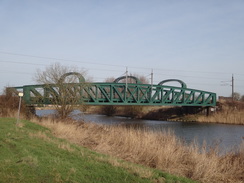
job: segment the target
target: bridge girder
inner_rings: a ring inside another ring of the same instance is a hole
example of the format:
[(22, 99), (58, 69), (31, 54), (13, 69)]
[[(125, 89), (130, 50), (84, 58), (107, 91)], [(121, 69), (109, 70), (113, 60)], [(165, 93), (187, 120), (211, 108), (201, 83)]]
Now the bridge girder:
[[(78, 97), (77, 105), (81, 104), (92, 105), (162, 105), (185, 106), (216, 106), (216, 93), (187, 88), (186, 84), (182, 81), (177, 79), (173, 79), (165, 80), (156, 85), (148, 84), (142, 84), (139, 79), (133, 76), (128, 76), (135, 80), (135, 83), (122, 83), (118, 82), (126, 78), (127, 77), (121, 77), (117, 78), (114, 82), (92, 83), (86, 83), (82, 75), (75, 73), (67, 73), (61, 77), (60, 81), (64, 81), (65, 77), (72, 75), (76, 75), (79, 79), (80, 83), (62, 83), (62, 85), (49, 84), (47, 85), (28, 85), (21, 87), (15, 87), (16, 91), (20, 91), (24, 93), (23, 99), (27, 105), (48, 105), (53, 103), (52, 100), (60, 95), (61, 86), (63, 86), (62, 90), (66, 89), (65, 90), (69, 97)], [(181, 87), (163, 85), (167, 82), (172, 82), (176, 82), (175, 81), (180, 83)]]
[[(78, 104), (99, 105), (163, 105), (186, 106), (216, 106), (216, 94), (211, 92), (204, 91), (186, 88), (176, 87), (161, 85), (139, 84), (134, 84), (128, 83), (127, 85), (124, 83), (90, 83), (84, 84), (79, 83), (75, 84), (63, 84), (66, 85), (70, 85), (65, 87), (66, 89), (77, 93), (75, 94), (81, 97)], [(47, 104), (52, 104), (52, 98), (58, 95), (58, 88), (54, 85), (30, 85), (26, 86), (23, 86), (23, 88), (18, 87), (18, 90), (22, 90), (24, 94), (24, 99), (25, 103), (29, 105)], [(80, 90), (74, 89), (76, 87)]]

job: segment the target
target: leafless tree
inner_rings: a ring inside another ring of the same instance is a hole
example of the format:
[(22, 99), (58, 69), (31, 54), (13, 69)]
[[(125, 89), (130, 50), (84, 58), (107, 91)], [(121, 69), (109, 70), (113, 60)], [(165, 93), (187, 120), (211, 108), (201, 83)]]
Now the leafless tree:
[(238, 101), (242, 98), (241, 97), (240, 93), (236, 92), (235, 93), (234, 91), (233, 96), (234, 101)]
[[(34, 78), (35, 81), (40, 84), (44, 84), (47, 89), (49, 89), (49, 97), (51, 101), (57, 112), (58, 118), (59, 116), (62, 120), (63, 119), (67, 118), (74, 109), (78, 107), (82, 102), (82, 98), (80, 93), (81, 89), (87, 85), (87, 84), (84, 80), (83, 76), (87, 74), (86, 73), (83, 69), (80, 70), (76, 67), (70, 67), (62, 65), (59, 63), (55, 63), (55, 64), (48, 66), (44, 71), (40, 70), (37, 70), (37, 72)], [(77, 83), (83, 83), (82, 85), (78, 85)]]
[(244, 102), (244, 96), (243, 94), (240, 100), (242, 102)]

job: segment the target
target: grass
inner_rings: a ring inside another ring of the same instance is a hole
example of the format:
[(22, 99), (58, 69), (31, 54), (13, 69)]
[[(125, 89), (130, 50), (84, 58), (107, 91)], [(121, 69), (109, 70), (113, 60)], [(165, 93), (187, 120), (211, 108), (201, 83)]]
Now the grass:
[[(41, 124), (50, 129), (57, 137), (66, 139), (73, 143), (87, 147), (101, 153), (108, 154), (135, 163), (158, 169), (162, 171), (196, 180), (202, 182), (210, 183), (215, 182), (244, 182), (244, 141), (237, 151), (223, 155), (219, 155), (218, 148), (214, 147), (208, 152), (205, 147), (199, 147), (195, 144), (187, 145), (178, 139), (172, 134), (168, 132), (162, 133), (157, 133), (144, 130), (144, 131), (126, 128), (122, 126), (115, 127), (113, 126), (101, 126), (96, 124), (88, 123), (75, 124), (70, 123), (54, 122), (49, 120), (45, 120), (39, 124)], [(117, 162), (112, 161), (115, 166)]]
[[(31, 182), (107, 182), (105, 183), (114, 182), (169, 182), (195, 182), (191, 180), (183, 177), (178, 177), (162, 172), (158, 170), (131, 163), (106, 155), (100, 154), (72, 143), (66, 140), (54, 137), (53, 134), (69, 139), (76, 139), (75, 143), (79, 144), (80, 138), (83, 132), (87, 135), (87, 131), (81, 127), (70, 125), (75, 128), (71, 131), (70, 127), (60, 123), (54, 124), (53, 128), (57, 127), (57, 129), (63, 128), (63, 135), (58, 134), (59, 132), (22, 119), (20, 124), (16, 125), (16, 119), (12, 118), (0, 118), (0, 183)], [(88, 138), (87, 141), (92, 144), (97, 143)], [(76, 131), (74, 129), (79, 130), (79, 133), (71, 134)]]

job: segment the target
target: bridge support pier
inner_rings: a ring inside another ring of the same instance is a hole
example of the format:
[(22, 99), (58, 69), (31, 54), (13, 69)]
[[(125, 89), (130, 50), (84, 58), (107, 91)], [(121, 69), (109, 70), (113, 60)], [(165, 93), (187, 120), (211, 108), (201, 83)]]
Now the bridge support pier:
[(210, 107), (207, 107), (206, 110), (206, 116), (209, 116), (210, 114)]

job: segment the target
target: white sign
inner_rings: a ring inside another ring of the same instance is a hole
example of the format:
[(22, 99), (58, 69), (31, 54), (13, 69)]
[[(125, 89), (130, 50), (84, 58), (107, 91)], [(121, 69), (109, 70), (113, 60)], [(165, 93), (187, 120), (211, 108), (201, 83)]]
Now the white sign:
[(18, 96), (21, 97), (23, 97), (24, 94), (21, 92), (19, 92)]

